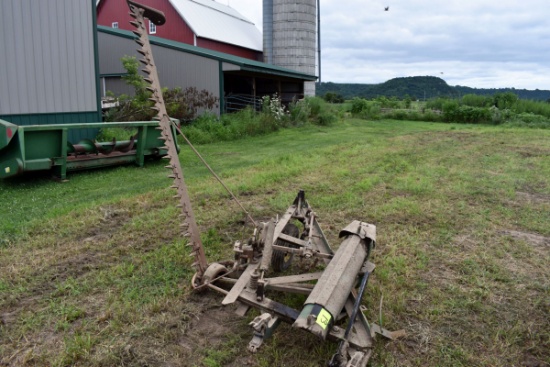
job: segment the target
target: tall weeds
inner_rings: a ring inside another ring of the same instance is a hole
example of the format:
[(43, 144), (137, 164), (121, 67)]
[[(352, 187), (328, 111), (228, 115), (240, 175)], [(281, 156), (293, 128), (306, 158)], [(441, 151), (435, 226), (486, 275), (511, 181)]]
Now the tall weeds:
[(237, 112), (224, 114), (219, 117), (212, 114), (203, 114), (182, 129), (188, 138), (195, 143), (202, 144), (211, 143), (219, 141), (228, 141), (240, 139), (246, 137), (261, 135), (276, 131), (281, 128), (285, 128), (309, 124), (322, 125), (330, 125), (338, 120), (337, 113), (334, 108), (319, 97), (308, 97), (292, 103), (287, 107), (282, 104), (277, 95), (264, 97), (262, 101), (262, 110), (258, 113), (249, 107)]

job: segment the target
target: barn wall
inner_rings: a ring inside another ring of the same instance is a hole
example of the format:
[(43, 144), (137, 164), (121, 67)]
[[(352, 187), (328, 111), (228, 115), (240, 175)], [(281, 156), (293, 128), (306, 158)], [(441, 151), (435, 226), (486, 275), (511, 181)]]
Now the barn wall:
[(190, 54), (175, 50), (157, 46), (153, 46), (153, 52), (155, 56), (155, 61), (159, 70), (159, 76), (162, 86), (171, 88), (176, 87), (184, 87), (193, 86), (200, 90), (205, 89), (212, 93), (219, 98), (219, 85), (220, 81), (219, 70), (219, 62), (214, 60)]
[(1, 18), (0, 26), (0, 116), (13, 121), (12, 115), (26, 115), (25, 121), (34, 121), (29, 116), (36, 114), (95, 112), (94, 120), (98, 120), (97, 78), (95, 66), (95, 0), (50, 0), (46, 1), (24, 0), (1, 0), (0, 5)]
[[(263, 57), (261, 52), (256, 51), (233, 45), (204, 38), (195, 38), (194, 32), (189, 26), (181, 17), (175, 8), (170, 4), (168, 0), (141, 0), (140, 3), (147, 5), (164, 12), (166, 19), (166, 24), (156, 28), (154, 36), (226, 53), (237, 56), (247, 58), (252, 60), (261, 61)], [(133, 20), (128, 14), (128, 6), (125, 0), (102, 0), (98, 7), (98, 24), (103, 26), (112, 27), (112, 22), (117, 22), (119, 29), (132, 31), (135, 28), (128, 23)]]
[[(153, 56), (157, 67), (161, 86), (170, 88), (179, 87), (183, 88), (194, 87), (200, 90), (205, 89), (218, 98), (220, 97), (220, 68), (219, 61), (157, 45), (152, 45)], [(98, 34), (100, 75), (109, 75), (126, 73), (120, 60), (125, 55), (138, 57), (136, 50), (138, 45), (131, 39), (110, 34), (100, 31)], [(116, 94), (127, 93), (128, 89), (121, 82), (108, 77), (106, 88)]]
[(100, 31), (98, 33), (99, 65), (100, 75), (109, 74), (122, 74), (127, 72), (122, 65), (121, 58), (125, 56), (133, 56), (137, 58), (140, 56), (137, 52), (138, 45), (133, 40), (104, 33)]
[[(164, 38), (188, 44), (194, 44), (194, 33), (186, 23), (182, 20), (180, 16), (168, 0), (140, 0), (139, 3), (145, 5), (150, 6), (163, 12), (166, 18), (166, 24), (156, 28), (155, 36)], [(111, 28), (113, 22), (118, 22), (118, 28), (131, 31), (135, 29), (129, 22), (134, 19), (128, 15), (129, 9), (126, 0), (102, 0), (98, 7), (97, 16), (99, 25), (103, 25)]]
[(233, 45), (222, 43), (215, 41), (203, 38), (197, 38), (197, 45), (195, 46), (206, 48), (212, 50), (221, 52), (257, 61), (262, 61), (263, 58), (262, 53), (252, 50)]

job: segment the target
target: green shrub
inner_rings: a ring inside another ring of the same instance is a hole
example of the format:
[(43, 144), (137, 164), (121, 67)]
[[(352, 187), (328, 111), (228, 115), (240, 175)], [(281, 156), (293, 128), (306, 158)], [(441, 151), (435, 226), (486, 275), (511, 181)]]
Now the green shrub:
[(422, 115), (422, 121), (433, 122), (437, 122), (442, 120), (442, 116), (441, 115), (436, 113), (431, 110), (426, 110)]
[(337, 116), (332, 113), (328, 111), (325, 111), (316, 116), (314, 123), (318, 125), (325, 126), (331, 125), (337, 121)]
[(318, 115), (327, 110), (326, 102), (322, 99), (318, 97), (306, 97), (305, 99), (309, 106), (310, 112), (310, 117), (315, 119)]
[(472, 94), (465, 94), (461, 99), (461, 103), (468, 106), (475, 107), (489, 107), (493, 105), (493, 98), (489, 96), (484, 96)]
[(329, 125), (338, 120), (337, 112), (341, 110), (340, 108), (334, 108), (321, 98), (317, 97), (305, 97), (304, 99), (293, 103), (289, 106), (290, 125), (297, 126), (302, 125), (308, 122), (319, 125)]
[[(150, 121), (156, 116), (156, 112), (151, 108), (155, 104), (148, 99), (151, 97), (151, 92), (146, 89), (149, 85), (139, 72), (139, 63), (135, 57), (124, 56), (121, 60), (127, 72), (127, 74), (121, 78), (129, 85), (134, 87), (134, 96), (122, 95), (116, 97), (119, 104), (118, 106), (110, 109), (104, 114), (104, 120), (108, 122), (137, 121)], [(169, 116), (184, 122), (189, 121), (197, 117), (200, 111), (207, 111), (217, 107), (220, 100), (207, 90), (199, 90), (194, 87), (189, 87), (184, 89), (180, 88), (169, 89), (164, 87), (162, 91), (167, 111)]]
[(388, 119), (389, 118), (397, 120), (410, 120), (408, 112), (405, 110), (399, 109), (395, 109), (385, 115)]
[(189, 87), (184, 89), (180, 88), (168, 89), (163, 89), (163, 95), (168, 115), (173, 118), (176, 118), (182, 121), (190, 121), (194, 119), (199, 115), (199, 111), (211, 110), (218, 107), (218, 103), (219, 99), (210, 92), (206, 90), (199, 90), (194, 87)]
[(488, 108), (480, 108), (476, 107), (464, 106), (459, 105), (457, 101), (453, 100), (449, 100), (443, 104), (443, 117), (444, 121), (448, 122), (465, 123), (488, 123), (493, 121), (492, 115)]
[(368, 119), (375, 120), (380, 118), (381, 112), (381, 103), (377, 101), (368, 101), (364, 99), (355, 97), (351, 102), (351, 107), (350, 111), (354, 117), (358, 117), (364, 119)]
[(289, 106), (289, 111), (291, 123), (295, 125), (299, 126), (303, 125), (307, 123), (311, 114), (311, 109), (305, 98), (301, 100), (292, 102)]
[(358, 115), (368, 108), (368, 103), (365, 99), (357, 97), (356, 97), (352, 99), (351, 104), (351, 113), (354, 115)]
[(382, 113), (380, 105), (376, 102), (371, 102), (373, 103), (369, 103), (367, 107), (359, 116), (360, 117), (364, 119), (373, 120), (377, 120), (381, 118), (382, 118), (383, 113)]
[(530, 113), (543, 116), (550, 119), (550, 104), (545, 102), (540, 101), (526, 100), (518, 100), (513, 107), (513, 111), (519, 114), (524, 113)]
[(443, 117), (444, 121), (449, 122), (455, 122), (458, 118), (458, 110), (460, 106), (459, 105), (456, 101), (446, 99), (442, 104), (441, 110), (443, 111)]
[(343, 103), (344, 101), (344, 99), (342, 95), (334, 92), (327, 92), (323, 97), (324, 100), (329, 103)]
[(397, 97), (391, 97), (389, 98), (385, 96), (379, 96), (374, 100), (379, 103), (382, 108), (399, 108), (399, 101), (395, 98)]
[(503, 93), (496, 93), (493, 97), (493, 105), (499, 108), (500, 109), (513, 109), (513, 107), (517, 102), (519, 99), (517, 95), (511, 92), (507, 92)]
[[(192, 143), (197, 144), (206, 144), (215, 142), (214, 136), (210, 133), (198, 127), (193, 126), (189, 126), (185, 128), (184, 127), (183, 131), (186, 136)], [(184, 144), (183, 140), (178, 137), (179, 144)]]
[(439, 98), (434, 98), (427, 100), (425, 108), (427, 109), (438, 110), (442, 111), (443, 110), (443, 106), (445, 103), (451, 101), (447, 98), (437, 97)]
[(544, 116), (531, 113), (521, 113), (514, 116), (510, 119), (510, 123), (516, 126), (523, 126), (543, 128), (550, 128), (550, 119)]
[(417, 111), (410, 111), (408, 115), (408, 119), (414, 121), (424, 121), (424, 115), (420, 113)]
[(408, 95), (407, 94), (403, 100), (404, 107), (407, 109), (409, 109), (411, 108), (412, 100), (410, 96)]
[(126, 140), (130, 140), (131, 137), (137, 133), (137, 128), (128, 128), (121, 127), (117, 128), (101, 128), (95, 139), (100, 142), (106, 142), (113, 141), (114, 138), (117, 141)]

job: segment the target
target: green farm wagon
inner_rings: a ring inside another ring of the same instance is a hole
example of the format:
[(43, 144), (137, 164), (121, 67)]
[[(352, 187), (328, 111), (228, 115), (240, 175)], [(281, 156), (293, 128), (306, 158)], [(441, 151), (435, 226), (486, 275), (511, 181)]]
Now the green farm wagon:
[[(160, 158), (166, 154), (163, 141), (159, 140), (160, 134), (158, 122), (154, 121), (101, 123), (37, 125), (19, 126), (0, 119), (0, 178), (6, 178), (32, 171), (51, 171), (54, 176), (65, 180), (68, 171), (84, 170), (108, 166), (132, 163), (142, 167), (147, 158)], [(121, 141), (99, 142), (89, 139), (85, 139), (75, 143), (68, 140), (69, 130), (87, 128), (130, 128), (138, 131), (127, 140)], [(174, 137), (176, 128), (172, 127)]]

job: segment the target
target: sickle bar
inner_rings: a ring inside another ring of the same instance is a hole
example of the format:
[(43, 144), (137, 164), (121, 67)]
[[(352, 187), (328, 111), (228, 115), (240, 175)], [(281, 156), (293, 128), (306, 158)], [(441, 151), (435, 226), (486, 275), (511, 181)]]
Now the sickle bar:
[(164, 158), (169, 159), (169, 164), (165, 167), (172, 171), (168, 177), (174, 180), (172, 187), (178, 192), (175, 196), (179, 201), (178, 205), (181, 209), (182, 227), (185, 237), (187, 237), (195, 259), (194, 267), (196, 268), (198, 278), (201, 278), (208, 265), (193, 212), (184, 178), (171, 128), (172, 123), (167, 113), (161, 89), (156, 66), (153, 57), (144, 18), (147, 18), (157, 25), (165, 24), (164, 13), (133, 1), (127, 0), (130, 10), (130, 16), (136, 20), (129, 22), (137, 28), (132, 32), (138, 36), (136, 41), (140, 47), (137, 51), (144, 57), (139, 61), (144, 64), (144, 72), (149, 75), (145, 80), (151, 85), (147, 88), (152, 94), (150, 100), (154, 102), (154, 109), (157, 113), (156, 118), (159, 122), (160, 137), (165, 143), (164, 147), (168, 152)]

